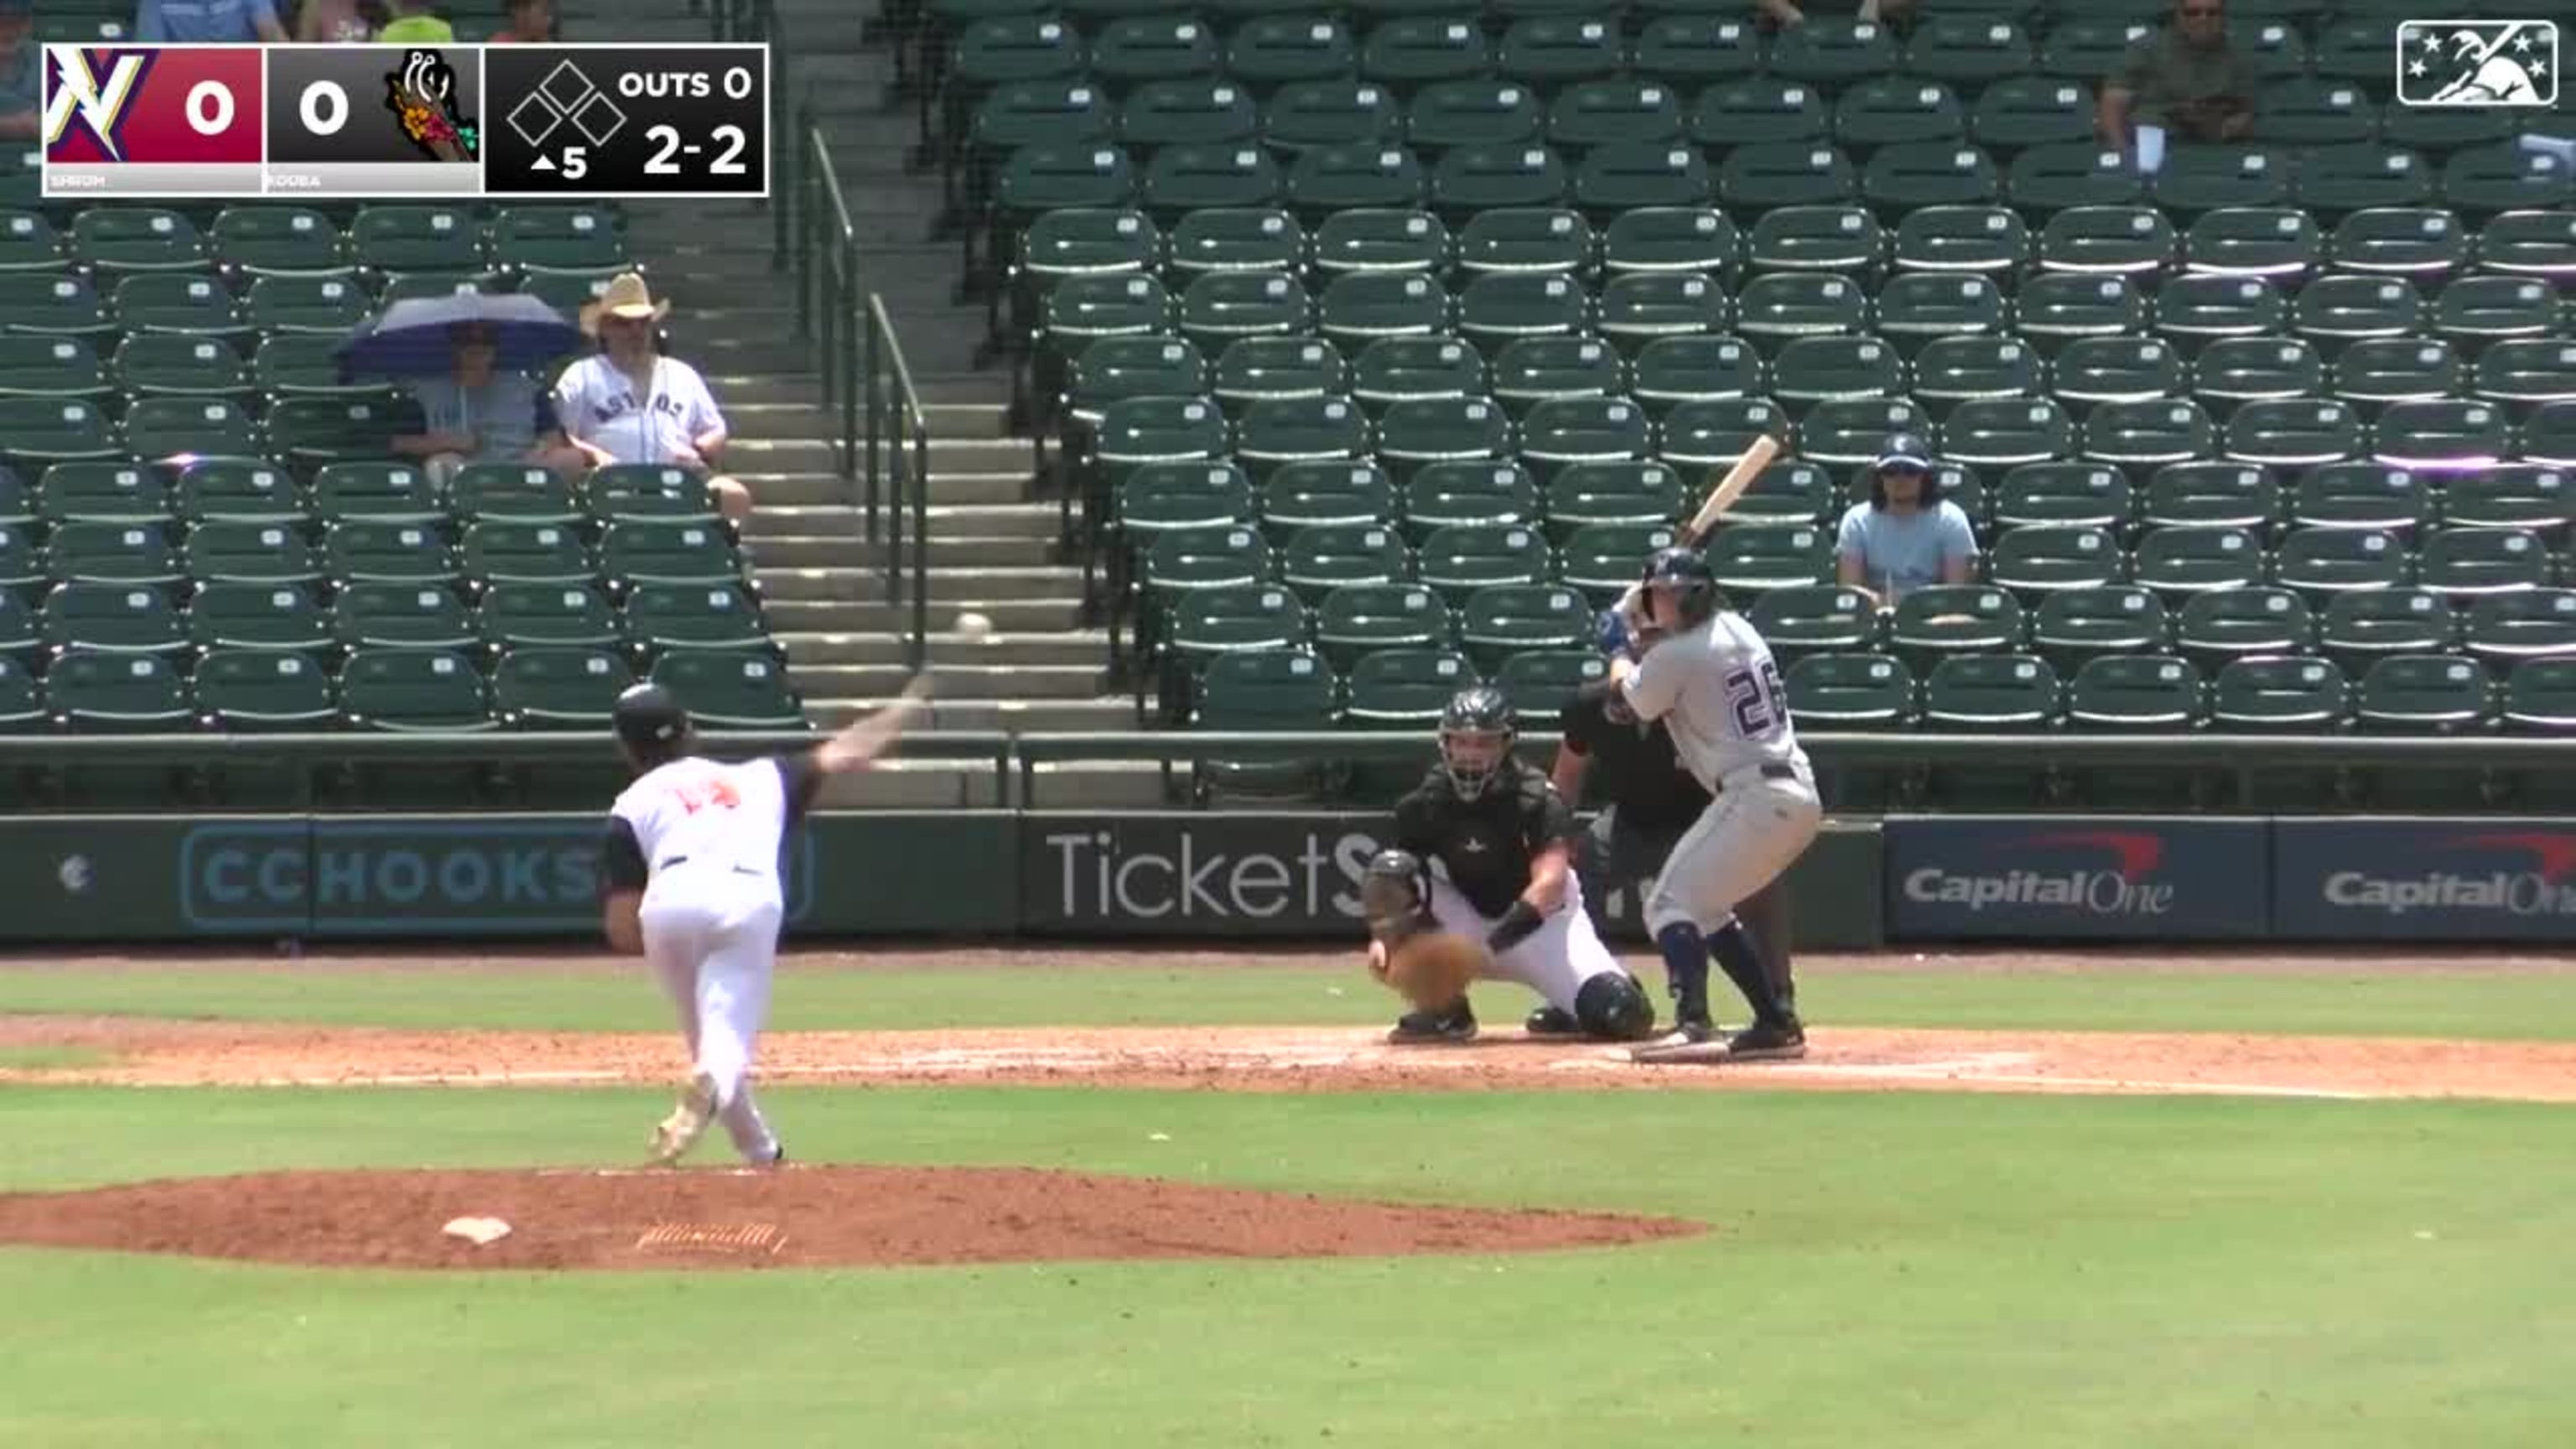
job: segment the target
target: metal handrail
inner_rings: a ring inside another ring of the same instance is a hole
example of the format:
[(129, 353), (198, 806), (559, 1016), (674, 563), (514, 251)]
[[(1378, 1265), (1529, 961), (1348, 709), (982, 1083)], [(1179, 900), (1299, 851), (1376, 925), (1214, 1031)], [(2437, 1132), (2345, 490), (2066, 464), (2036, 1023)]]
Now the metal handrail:
[[(888, 524), (885, 550), (886, 596), (890, 603), (911, 602), (910, 623), (905, 633), (907, 665), (918, 670), (926, 663), (928, 624), (928, 496), (930, 485), (930, 433), (926, 413), (881, 294), (870, 293), (867, 306), (866, 343), (868, 422), (866, 437), (868, 537), (876, 538), (876, 512), (882, 495)], [(905, 579), (907, 508), (910, 514), (910, 577)], [(880, 490), (880, 467), (889, 486)]]
[(875, 478), (860, 471), (859, 403), (863, 379), (857, 323), (858, 251), (855, 228), (828, 145), (808, 108), (801, 117), (796, 152), (800, 158), (794, 255), (797, 280), (797, 336), (815, 340), (820, 385), (827, 413), (837, 413), (838, 425), (833, 441), (838, 472), (852, 486), (851, 504), (862, 511), (867, 537), (876, 537), (875, 500), (859, 491), (873, 488)]

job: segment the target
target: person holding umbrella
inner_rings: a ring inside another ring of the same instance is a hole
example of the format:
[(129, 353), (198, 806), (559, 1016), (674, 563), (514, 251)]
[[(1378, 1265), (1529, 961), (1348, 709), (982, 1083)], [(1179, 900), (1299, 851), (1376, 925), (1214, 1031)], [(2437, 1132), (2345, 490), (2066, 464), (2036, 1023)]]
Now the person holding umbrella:
[(668, 300), (654, 298), (640, 273), (619, 274), (583, 312), (581, 325), (600, 342), (600, 351), (569, 366), (555, 382), (554, 409), (571, 441), (597, 467), (625, 464), (678, 465), (702, 476), (725, 518), (738, 521), (751, 513), (751, 494), (740, 481), (717, 472), (730, 429), (699, 372), (687, 363), (662, 353), (656, 343), (656, 329), (671, 309)]
[(403, 382), (422, 409), (425, 431), (395, 438), (396, 453), (421, 461), (434, 484), (442, 489), (468, 463), (535, 463), (577, 478), (588, 462), (556, 423), (536, 374), (580, 345), (579, 330), (535, 296), (462, 293), (398, 302), (360, 328), (339, 353), (345, 374), (383, 377)]

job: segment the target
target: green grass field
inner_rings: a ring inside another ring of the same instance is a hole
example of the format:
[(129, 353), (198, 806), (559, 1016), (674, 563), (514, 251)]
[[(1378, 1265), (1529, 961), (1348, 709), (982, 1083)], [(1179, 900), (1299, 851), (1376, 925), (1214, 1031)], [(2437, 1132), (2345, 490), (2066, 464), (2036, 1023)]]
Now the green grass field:
[[(1083, 1090), (785, 1088), (763, 1093), (802, 1161), (1033, 1164), (1380, 1198), (1623, 1209), (1705, 1219), (1708, 1236), (1642, 1248), (1484, 1258), (1110, 1264), (752, 1274), (405, 1274), (263, 1268), (133, 1256), (0, 1248), (0, 1445), (947, 1445), (1143, 1446), (1703, 1443), (1791, 1446), (2559, 1446), (2576, 1440), (2563, 1348), (2576, 1326), (2559, 1270), (2576, 1227), (2576, 1121), (2562, 1108), (2486, 1103), (1690, 1092), (1270, 1096)], [(143, 1090), (0, 1084), (0, 1190), (284, 1167), (558, 1164), (615, 1160), (668, 1103), (650, 1090)], [(1819, 1023), (2510, 1037), (2576, 1036), (2576, 980), (2553, 975), (2405, 976), (1824, 974), (1803, 992)], [(640, 982), (593, 970), (289, 974), (195, 966), (106, 972), (0, 969), (0, 1014), (92, 1013), (389, 1024), (661, 1029), (660, 1005)], [(1179, 964), (1083, 971), (790, 971), (781, 981), (778, 1027), (1376, 1021), (1386, 1003), (1334, 969), (1198, 971)], [(38, 1043), (0, 1052), (0, 1067), (82, 1064)]]

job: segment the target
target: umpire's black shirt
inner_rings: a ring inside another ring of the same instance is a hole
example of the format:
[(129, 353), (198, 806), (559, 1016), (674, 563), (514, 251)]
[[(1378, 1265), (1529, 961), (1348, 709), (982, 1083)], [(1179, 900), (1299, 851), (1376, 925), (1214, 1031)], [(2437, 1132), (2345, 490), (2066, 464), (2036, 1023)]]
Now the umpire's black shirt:
[(1451, 886), (1481, 915), (1491, 920), (1502, 916), (1529, 885), (1534, 858), (1552, 845), (1569, 843), (1576, 832), (1571, 814), (1544, 772), (1512, 756), (1473, 799), (1462, 799), (1444, 766), (1431, 767), (1423, 782), (1397, 802), (1394, 813), (1395, 846), (1423, 858), (1443, 861)]
[(1604, 806), (1614, 807), (1618, 828), (1675, 835), (1695, 822), (1712, 801), (1709, 792), (1680, 763), (1669, 733), (1661, 721), (1645, 724), (1612, 720), (1607, 711), (1609, 690), (1587, 686), (1565, 704), (1559, 718), (1564, 746), (1590, 761), (1587, 777), (1594, 798)]

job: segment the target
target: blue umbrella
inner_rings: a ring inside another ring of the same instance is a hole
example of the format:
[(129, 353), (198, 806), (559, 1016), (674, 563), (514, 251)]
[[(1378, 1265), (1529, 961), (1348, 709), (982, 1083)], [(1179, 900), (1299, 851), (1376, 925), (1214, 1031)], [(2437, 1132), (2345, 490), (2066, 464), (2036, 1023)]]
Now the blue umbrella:
[(520, 293), (488, 294), (467, 291), (441, 296), (398, 301), (359, 326), (337, 351), (344, 377), (441, 378), (453, 372), (451, 329), (467, 323), (492, 332), (499, 346), (494, 368), (503, 372), (539, 372), (561, 356), (581, 349), (586, 341), (578, 326), (536, 295)]

